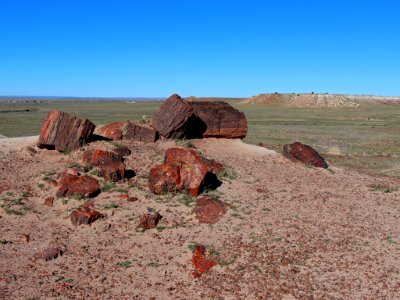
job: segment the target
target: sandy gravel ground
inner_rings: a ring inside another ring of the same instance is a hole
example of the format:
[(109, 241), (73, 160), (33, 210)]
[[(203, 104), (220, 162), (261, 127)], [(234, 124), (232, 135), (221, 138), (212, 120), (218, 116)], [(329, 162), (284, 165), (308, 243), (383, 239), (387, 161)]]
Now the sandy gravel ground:
[[(146, 184), (149, 168), (162, 162), (164, 151), (175, 142), (159, 142), (152, 144), (121, 142), (133, 151), (126, 161), (128, 168), (135, 171), (136, 175), (130, 183), (118, 183), (111, 191), (103, 192), (94, 199), (96, 208), (108, 216), (88, 226), (72, 227), (69, 217), (71, 210), (82, 204), (82, 200), (68, 199), (56, 199), (53, 207), (43, 206), (44, 198), (54, 195), (55, 189), (44, 180), (54, 178), (68, 165), (81, 161), (82, 150), (66, 155), (53, 151), (34, 149), (36, 137), (24, 139), (2, 139), (0, 143), (0, 204), (14, 203), (13, 211), (23, 211), (21, 216), (0, 208), (0, 299), (275, 299), (400, 299), (400, 228), (399, 223), (400, 201), (399, 180), (382, 177), (374, 177), (332, 167), (328, 170), (311, 168), (290, 161), (275, 152), (259, 147), (244, 144), (237, 140), (198, 139), (192, 143), (198, 151), (232, 168), (237, 178), (226, 178), (217, 190), (210, 192), (213, 196), (231, 204), (229, 211), (216, 225), (199, 224), (193, 215), (194, 203), (184, 202), (181, 195), (156, 196), (150, 193)], [(195, 242), (206, 245), (211, 255), (218, 261), (218, 265), (196, 280), (192, 275), (191, 247)], [(157, 228), (143, 232), (135, 230), (139, 218), (149, 207), (158, 210), (163, 217)], [(33, 260), (31, 256), (49, 246), (57, 246), (63, 250), (63, 255), (51, 261)], [(85, 148), (109, 148), (115, 146), (106, 142), (95, 142)], [(129, 202), (117, 196), (125, 192), (140, 199), (136, 202)]]

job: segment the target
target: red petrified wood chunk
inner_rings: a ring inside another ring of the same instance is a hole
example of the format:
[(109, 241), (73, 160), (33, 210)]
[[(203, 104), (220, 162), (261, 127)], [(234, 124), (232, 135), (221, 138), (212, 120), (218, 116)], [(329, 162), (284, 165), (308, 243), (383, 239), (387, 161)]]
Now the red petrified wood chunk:
[(60, 176), (59, 183), (60, 186), (56, 194), (57, 197), (70, 196), (75, 195), (79, 195), (84, 198), (93, 197), (100, 193), (100, 187), (99, 182), (96, 178), (89, 176), (83, 176), (73, 175), (66, 173), (64, 173)]
[(41, 132), (37, 145), (41, 148), (54, 149), (59, 151), (70, 150), (75, 150), (81, 147), (88, 139), (95, 128), (95, 125), (87, 119), (79, 119), (64, 112), (58, 110), (54, 110), (49, 112), (42, 125)]
[(33, 259), (35, 260), (42, 259), (46, 261), (52, 260), (58, 258), (56, 257), (63, 255), (62, 250), (57, 247), (49, 247), (45, 249), (44, 249), (41, 251), (37, 252), (33, 255)]
[(316, 151), (311, 147), (307, 145), (305, 145), (299, 142), (294, 142), (296, 143), (285, 145), (283, 147), (283, 154), (287, 157), (291, 159), (294, 159), (299, 160), (306, 164), (312, 165), (312, 166), (324, 168), (328, 168), (328, 165), (325, 160), (321, 157), (317, 151)]
[(198, 219), (200, 223), (205, 223), (214, 224), (218, 222), (228, 210), (229, 204), (226, 203), (219, 200), (210, 198), (210, 197), (205, 196), (197, 199), (196, 202), (197, 204), (195, 209), (196, 219)]
[(195, 196), (199, 194), (201, 187), (206, 175), (210, 170), (210, 166), (204, 158), (199, 155), (196, 151), (190, 149), (180, 148), (171, 148), (166, 151), (166, 156), (165, 160), (167, 164), (175, 166), (179, 168), (180, 181), (178, 187), (179, 190), (187, 190), (190, 195)]
[(126, 139), (151, 143), (155, 142), (158, 138), (157, 131), (151, 126), (131, 121), (121, 121), (97, 127), (95, 131), (95, 134), (114, 140), (121, 140)]
[(152, 192), (156, 194), (165, 194), (169, 192), (173, 192), (177, 190), (180, 180), (179, 173), (179, 169), (178, 167), (166, 164), (164, 164), (151, 168), (149, 176), (149, 187)]
[(166, 138), (179, 138), (183, 136), (187, 130), (187, 126), (189, 121), (194, 115), (193, 110), (190, 105), (177, 94), (172, 94), (163, 104), (157, 113), (152, 118), (151, 124), (160, 134), (162, 136)]
[(204, 246), (200, 245), (196, 245), (194, 251), (193, 250), (192, 262), (194, 266), (195, 270), (192, 274), (193, 274), (194, 277), (199, 277), (204, 273), (208, 271), (217, 264), (216, 261), (213, 260), (206, 257), (206, 249)]
[(195, 116), (205, 124), (204, 130), (202, 133), (202, 137), (206, 138), (210, 137), (225, 138), (242, 138), (246, 137), (248, 128), (247, 125), (247, 121), (244, 114), (234, 108), (229, 104), (225, 102), (215, 101), (197, 101), (188, 103), (194, 111)]
[(121, 161), (123, 160), (122, 155), (117, 153), (108, 151), (101, 150), (95, 149), (97, 150), (89, 150), (84, 153), (83, 158), (83, 163), (92, 166), (100, 168), (100, 175), (107, 180), (112, 181), (119, 181), (125, 177), (125, 164)]
[(47, 206), (51, 207), (53, 206), (54, 198), (55, 197), (47, 197), (44, 202), (44, 205)]
[(141, 228), (145, 230), (151, 229), (156, 227), (159, 222), (162, 218), (162, 216), (157, 212), (152, 212), (142, 216), (137, 227), (137, 228)]
[(94, 210), (91, 206), (93, 205), (86, 205), (74, 210), (71, 214), (71, 223), (75, 226), (82, 225), (80, 224), (85, 224), (89, 225), (94, 222), (98, 219), (104, 217), (104, 215), (98, 211)]

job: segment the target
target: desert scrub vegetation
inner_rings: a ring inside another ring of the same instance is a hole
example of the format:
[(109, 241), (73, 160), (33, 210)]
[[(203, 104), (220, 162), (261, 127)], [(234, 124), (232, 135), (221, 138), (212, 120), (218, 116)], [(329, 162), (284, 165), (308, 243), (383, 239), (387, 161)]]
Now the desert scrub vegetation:
[(233, 180), (238, 178), (238, 174), (233, 168), (228, 166), (224, 166), (222, 170), (219, 172), (217, 176), (219, 180), (224, 180), (226, 179)]
[(397, 187), (391, 186), (378, 184), (374, 184), (370, 186), (370, 190), (376, 192), (390, 193), (395, 192), (399, 190), (399, 187)]

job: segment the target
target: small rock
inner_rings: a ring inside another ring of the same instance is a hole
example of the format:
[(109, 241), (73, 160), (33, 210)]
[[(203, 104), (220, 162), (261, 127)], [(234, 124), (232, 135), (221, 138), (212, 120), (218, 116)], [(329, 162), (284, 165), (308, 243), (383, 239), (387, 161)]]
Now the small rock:
[(149, 213), (142, 216), (137, 227), (137, 228), (141, 228), (145, 230), (151, 229), (156, 227), (159, 222), (162, 218), (162, 216), (157, 212), (151, 212), (153, 213)]
[(196, 219), (198, 219), (200, 223), (205, 223), (214, 224), (218, 222), (225, 214), (228, 210), (229, 204), (226, 203), (219, 200), (210, 198), (210, 197), (205, 196), (197, 199), (196, 202), (195, 215), (196, 213)]
[(194, 264), (195, 271), (192, 273), (195, 278), (200, 277), (203, 273), (207, 272), (218, 263), (215, 261), (206, 257), (206, 248), (202, 245), (196, 245), (193, 252), (192, 260), (193, 266)]
[(149, 187), (152, 192), (156, 194), (166, 194), (177, 190), (180, 181), (179, 172), (179, 168), (168, 164), (164, 164), (151, 168), (149, 175)]
[(296, 143), (285, 145), (283, 147), (283, 154), (290, 159), (295, 160), (299, 160), (306, 164), (311, 165), (315, 167), (328, 168), (328, 165), (324, 159), (320, 156), (318, 152), (311, 147), (307, 145), (303, 144), (299, 142), (294, 142)]
[(47, 197), (44, 202), (44, 205), (47, 206), (51, 207), (53, 206), (54, 198), (55, 197)]
[(93, 205), (88, 204), (90, 205), (86, 205), (74, 210), (71, 214), (71, 222), (74, 226), (78, 226), (82, 224), (85, 224), (89, 225), (94, 222), (98, 219), (104, 217), (104, 215), (98, 211), (94, 210), (91, 206)]
[(84, 152), (83, 159), (83, 164), (100, 168), (100, 176), (107, 180), (115, 182), (120, 180), (125, 177), (125, 165), (123, 161), (122, 155), (115, 152), (101, 150), (97, 149), (93, 150), (88, 150)]
[(95, 178), (91, 176), (83, 175), (85, 176), (76, 176), (67, 174), (63, 174), (59, 182), (61, 185), (56, 194), (56, 197), (79, 195), (84, 198), (88, 198), (93, 197), (99, 194), (101, 190), (100, 187), (99, 181)]
[(136, 197), (130, 197), (126, 200), (129, 202), (134, 202), (138, 201), (138, 198)]
[(47, 261), (55, 259), (63, 254), (62, 250), (57, 247), (49, 247), (45, 249), (34, 254), (33, 257), (34, 260), (42, 259), (46, 261)]

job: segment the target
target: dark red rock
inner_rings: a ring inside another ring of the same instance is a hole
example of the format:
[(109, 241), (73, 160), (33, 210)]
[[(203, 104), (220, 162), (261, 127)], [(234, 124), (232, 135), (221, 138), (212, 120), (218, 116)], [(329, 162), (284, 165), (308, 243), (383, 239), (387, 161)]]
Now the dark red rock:
[(195, 151), (191, 149), (183, 148), (171, 148), (166, 151), (166, 155), (165, 160), (166, 164), (174, 166), (179, 168), (179, 176), (180, 178), (178, 186), (178, 190), (186, 190), (190, 195), (194, 196), (198, 195), (202, 187), (205, 177), (210, 170), (210, 166), (205, 159), (201, 156)]
[(86, 205), (74, 210), (71, 214), (71, 222), (74, 226), (78, 226), (82, 224), (85, 224), (89, 225), (99, 219), (104, 217), (104, 215), (98, 211), (94, 210), (91, 206), (92, 205)]
[(54, 198), (55, 197), (47, 197), (44, 202), (44, 205), (47, 206), (51, 207), (53, 206)]
[(151, 143), (155, 142), (158, 138), (157, 131), (151, 126), (131, 121), (122, 121), (100, 126), (95, 130), (95, 134), (114, 140), (121, 140), (126, 139)]
[(172, 94), (163, 104), (157, 113), (152, 117), (151, 125), (159, 132), (161, 136), (172, 139), (179, 138), (185, 135), (191, 120), (194, 116), (194, 112), (190, 105), (177, 94)]
[(60, 151), (75, 150), (81, 147), (84, 143), (88, 141), (89, 137), (93, 132), (95, 128), (95, 125), (87, 119), (79, 119), (64, 112), (58, 110), (54, 110), (49, 112), (42, 125), (41, 132), (37, 145), (40, 148), (54, 149)]
[(93, 197), (100, 193), (100, 188), (99, 181), (95, 178), (87, 175), (83, 176), (72, 175), (67, 173), (63, 173), (60, 178), (59, 183), (60, 186), (56, 194), (56, 197), (70, 196), (75, 195), (79, 195), (84, 198)]
[(129, 148), (122, 146), (124, 147), (119, 147), (112, 150), (112, 151), (116, 153), (122, 157), (126, 157), (130, 155), (131, 154), (131, 150)]
[(193, 252), (192, 260), (193, 266), (194, 264), (195, 271), (192, 273), (194, 277), (200, 277), (203, 273), (207, 272), (213, 267), (217, 264), (216, 261), (206, 257), (206, 248), (202, 245), (196, 245)]
[(122, 155), (114, 152), (96, 149), (94, 150), (89, 150), (84, 152), (83, 159), (83, 163), (90, 166), (98, 167), (100, 170), (100, 176), (109, 181), (113, 181), (115, 182), (125, 178), (125, 164), (121, 161), (123, 160)]
[(288, 158), (302, 161), (305, 164), (311, 165), (315, 167), (328, 168), (328, 165), (324, 159), (320, 156), (318, 152), (311, 147), (303, 144), (299, 142), (294, 142), (296, 143), (285, 145), (283, 147), (283, 154)]
[(36, 260), (37, 260), (41, 259), (47, 261), (55, 259), (63, 254), (62, 250), (57, 247), (49, 247), (41, 251), (37, 252), (33, 255), (33, 259)]
[(142, 216), (137, 227), (137, 228), (141, 228), (145, 230), (151, 229), (156, 227), (159, 222), (162, 218), (162, 216), (157, 212), (152, 212), (154, 213), (149, 213)]
[(126, 200), (129, 202), (134, 202), (138, 201), (138, 198), (136, 197), (130, 197)]
[(188, 102), (188, 104), (193, 110), (196, 117), (200, 120), (196, 127), (204, 127), (203, 132), (201, 132), (201, 137), (208, 138), (208, 137), (227, 138), (239, 138), (243, 139), (247, 134), (248, 127), (246, 118), (244, 114), (234, 108), (228, 103), (219, 101), (195, 101), (193, 102)]
[(197, 199), (196, 202), (195, 215), (196, 213), (196, 219), (198, 219), (200, 223), (205, 223), (214, 224), (218, 222), (225, 214), (228, 210), (229, 204), (226, 203), (219, 200), (210, 198), (210, 197), (205, 196)]
[(175, 166), (167, 164), (163, 164), (152, 168), (149, 174), (149, 187), (152, 192), (156, 194), (165, 194), (169, 192), (174, 192), (178, 190), (178, 186), (180, 181), (179, 172), (179, 168)]

